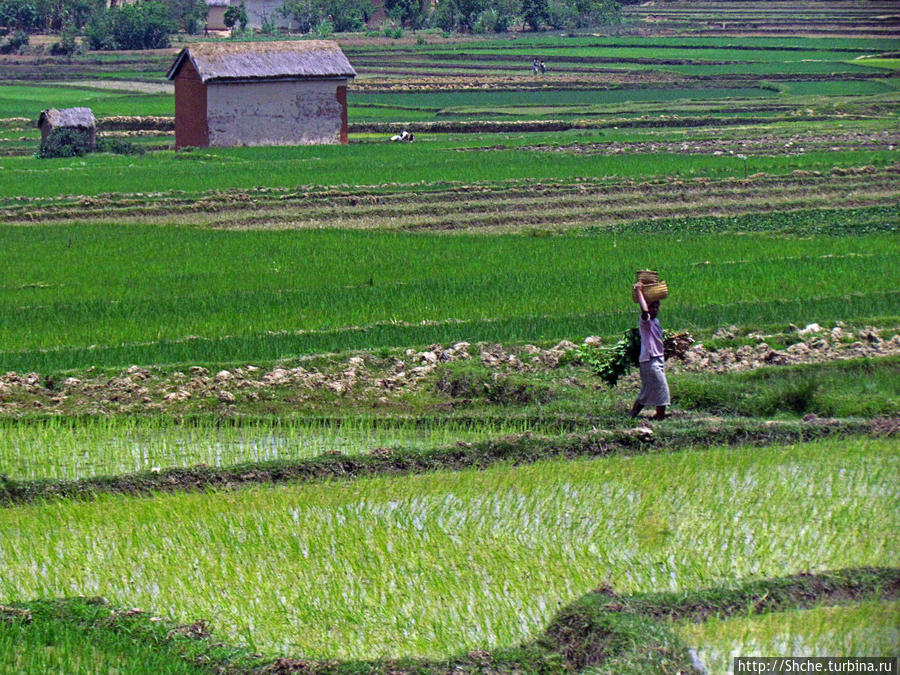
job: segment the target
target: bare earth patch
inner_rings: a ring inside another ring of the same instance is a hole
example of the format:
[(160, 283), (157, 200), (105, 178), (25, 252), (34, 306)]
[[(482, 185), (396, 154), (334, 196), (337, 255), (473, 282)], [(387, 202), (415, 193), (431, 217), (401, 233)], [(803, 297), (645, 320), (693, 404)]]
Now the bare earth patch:
[(152, 82), (132, 80), (71, 80), (44, 83), (49, 86), (62, 86), (69, 87), (74, 86), (95, 89), (134, 92), (150, 94), (167, 94), (174, 95), (174, 84), (169, 82)]

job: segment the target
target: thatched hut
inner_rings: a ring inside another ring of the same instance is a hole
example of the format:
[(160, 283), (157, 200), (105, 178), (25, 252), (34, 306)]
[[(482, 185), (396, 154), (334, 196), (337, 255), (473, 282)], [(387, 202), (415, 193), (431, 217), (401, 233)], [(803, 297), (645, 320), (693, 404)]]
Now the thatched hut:
[(347, 82), (357, 74), (336, 42), (324, 40), (190, 44), (180, 52), (166, 76), (175, 83), (175, 115), (176, 147), (193, 146), (288, 145), (347, 143)]
[(78, 133), (83, 134), (88, 141), (89, 147), (94, 148), (96, 140), (96, 121), (91, 109), (87, 107), (77, 107), (62, 109), (49, 109), (41, 112), (38, 121), (38, 126), (41, 131), (42, 144), (54, 129), (66, 128), (71, 129)]

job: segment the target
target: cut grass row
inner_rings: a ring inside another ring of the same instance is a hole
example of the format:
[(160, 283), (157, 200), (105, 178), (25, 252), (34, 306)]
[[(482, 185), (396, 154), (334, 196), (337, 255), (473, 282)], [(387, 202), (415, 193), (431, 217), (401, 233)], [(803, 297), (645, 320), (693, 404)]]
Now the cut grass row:
[(750, 157), (745, 161), (733, 156), (695, 156), (672, 153), (596, 156), (511, 149), (492, 151), (489, 161), (478, 153), (456, 151), (465, 146), (453, 138), (433, 138), (398, 148), (396, 144), (364, 144), (344, 146), (304, 146), (273, 148), (208, 148), (191, 152), (157, 152), (141, 156), (89, 155), (81, 158), (40, 160), (32, 157), (3, 157), (0, 175), (0, 198), (76, 195), (94, 196), (111, 193), (155, 193), (176, 190), (194, 191), (205, 190), (246, 189), (250, 186), (307, 190), (314, 186), (374, 186), (395, 183), (407, 185), (440, 180), (470, 184), (479, 181), (527, 180), (552, 182), (577, 178), (592, 180), (615, 176), (643, 180), (662, 175), (681, 178), (733, 178), (760, 172), (785, 175), (797, 170), (828, 172), (836, 165), (852, 167), (893, 165), (897, 159), (897, 151), (816, 152), (794, 156)]
[[(220, 229), (312, 229), (329, 228), (431, 232), (555, 232), (591, 227), (591, 231), (612, 230), (640, 218), (636, 231), (647, 230), (649, 218), (664, 226), (709, 214), (713, 222), (723, 222), (722, 213), (748, 215), (732, 217), (733, 229), (755, 217), (758, 230), (803, 233), (794, 229), (805, 221), (807, 233), (823, 233), (824, 226), (848, 234), (893, 229), (893, 204), (900, 200), (900, 186), (895, 169), (887, 171), (845, 175), (772, 177), (768, 176), (710, 182), (655, 181), (641, 182), (606, 180), (547, 183), (534, 181), (516, 181), (462, 185), (434, 184), (411, 191), (400, 186), (350, 190), (270, 190), (104, 196), (95, 200), (76, 196), (62, 198), (0, 201), (0, 214), (7, 223), (37, 224), (64, 221), (124, 224), (189, 224)], [(578, 152), (577, 146), (560, 149), (546, 145), (544, 152)], [(845, 209), (850, 204), (867, 208)]]
[(792, 571), (891, 564), (897, 560), (898, 460), (894, 441), (837, 439), (784, 447), (734, 448), (660, 456), (568, 461), (413, 477), (368, 479), (346, 484), (271, 487), (226, 494), (161, 496), (150, 500), (102, 497), (93, 502), (36, 505), (0, 511), (0, 528), (11, 535), (4, 539), (0, 602), (73, 595), (102, 595), (117, 605), (144, 607), (185, 624), (206, 617), (221, 636), (267, 654), (327, 658), (371, 658), (377, 656), (438, 656), (519, 643), (536, 634), (558, 610), (604, 580), (622, 594), (665, 589), (676, 591), (786, 574)]
[[(820, 52), (864, 53), (894, 51), (897, 43), (889, 39), (869, 38), (811, 38), (798, 35), (789, 40), (779, 37), (751, 37), (729, 36), (725, 37), (681, 36), (563, 36), (557, 33), (547, 32), (543, 33), (519, 33), (512, 42), (505, 35), (494, 38), (479, 36), (467, 38), (458, 35), (457, 49), (478, 52), (482, 50), (525, 51), (538, 47), (566, 50), (581, 48), (610, 49), (632, 48), (651, 50), (662, 50), (681, 49), (695, 55), (698, 51), (727, 49), (745, 51), (751, 54), (758, 51), (794, 52), (806, 50)], [(438, 43), (418, 45), (396, 43), (387, 45), (379, 44), (378, 51), (419, 53), (446, 52), (452, 48)], [(353, 43), (341, 46), (348, 55), (372, 51), (363, 44)]]
[[(374, 104), (385, 105), (396, 105), (420, 109), (430, 109), (442, 116), (453, 113), (456, 108), (474, 105), (497, 108), (504, 108), (524, 106), (538, 106), (605, 105), (626, 102), (657, 102), (688, 99), (694, 100), (717, 99), (756, 99), (776, 96), (778, 92), (758, 87), (739, 88), (710, 88), (618, 89), (514, 91), (463, 91), (403, 93), (357, 93), (350, 96), (350, 103), (362, 106)], [(353, 115), (351, 119), (358, 119), (363, 115)], [(881, 93), (885, 90), (880, 90), (866, 93)]]

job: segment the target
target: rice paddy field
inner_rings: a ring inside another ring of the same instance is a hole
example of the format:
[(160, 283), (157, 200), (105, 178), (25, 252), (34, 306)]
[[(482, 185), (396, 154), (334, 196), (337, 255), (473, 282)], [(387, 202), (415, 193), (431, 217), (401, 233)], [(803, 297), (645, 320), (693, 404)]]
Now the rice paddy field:
[(777, 616), (769, 615), (762, 618), (738, 618), (687, 625), (681, 629), (681, 634), (688, 643), (703, 645), (702, 657), (715, 672), (728, 672), (733, 656), (784, 653), (812, 656), (826, 651), (833, 656), (848, 656), (864, 654), (888, 654), (895, 650), (900, 638), (900, 609), (894, 601), (884, 602), (864, 601), (853, 607), (835, 607), (801, 610)]
[[(900, 184), (896, 12), (889, 3), (671, 3), (625, 7), (623, 25), (595, 31), (450, 36), (428, 29), (393, 39), (362, 34), (336, 36), (358, 74), (349, 94), (350, 142), (347, 146), (174, 149), (173, 95), (163, 76), (177, 49), (147, 53), (0, 56), (0, 673), (345, 673), (659, 673), (731, 673), (733, 656), (900, 656), (900, 388), (900, 296), (897, 285)], [(637, 319), (630, 286), (639, 269), (657, 269), (671, 289), (659, 315), (668, 334), (669, 417), (661, 422), (627, 416), (641, 382), (627, 366), (611, 386), (607, 369)], [(145, 153), (37, 160), (39, 110), (74, 105), (91, 105), (103, 137), (131, 142)], [(403, 128), (415, 132), (414, 144), (387, 141)], [(543, 76), (530, 72), (535, 57), (548, 64)]]
[(243, 640), (269, 654), (300, 653), (314, 658), (439, 657), (480, 648), (489, 650), (523, 641), (537, 633), (559, 608), (605, 581), (624, 593), (706, 587), (745, 578), (782, 576), (786, 571), (892, 564), (898, 553), (896, 537), (871, 538), (871, 531), (897, 531), (896, 449), (893, 443), (840, 441), (756, 450), (724, 448), (659, 457), (581, 461), (395, 479), (362, 480), (340, 486), (262, 488), (235, 495), (183, 495), (146, 500), (102, 498), (87, 504), (38, 505), (2, 511), (3, 529), (11, 534), (4, 547), (3, 597), (55, 597), (73, 594), (102, 595), (122, 606), (154, 607), (183, 624), (204, 615), (230, 640)]

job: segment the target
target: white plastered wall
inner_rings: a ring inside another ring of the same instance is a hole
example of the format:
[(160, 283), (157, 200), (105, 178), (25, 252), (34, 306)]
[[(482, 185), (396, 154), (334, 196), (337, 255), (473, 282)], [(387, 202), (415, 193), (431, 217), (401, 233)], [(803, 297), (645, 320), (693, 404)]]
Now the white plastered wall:
[(329, 80), (252, 82), (240, 83), (210, 83), (206, 89), (210, 146), (292, 145), (340, 143), (342, 107), (336, 98), (337, 86), (346, 85), (346, 79)]

